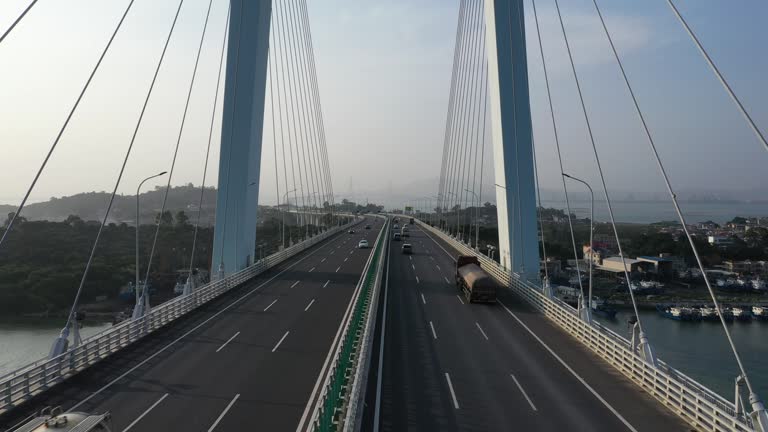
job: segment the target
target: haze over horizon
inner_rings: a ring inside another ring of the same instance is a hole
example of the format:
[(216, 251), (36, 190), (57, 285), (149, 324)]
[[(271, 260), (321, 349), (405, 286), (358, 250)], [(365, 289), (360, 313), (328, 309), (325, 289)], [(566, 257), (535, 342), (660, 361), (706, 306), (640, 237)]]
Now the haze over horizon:
[[(384, 5), (335, 0), (320, 0), (309, 5), (335, 195), (361, 200), (367, 195), (381, 194), (379, 200), (395, 202), (437, 193), (458, 7), (459, 2), (395, 0)], [(768, 196), (760, 187), (768, 183), (768, 157), (664, 2), (619, 1), (601, 5), (673, 182), (681, 192), (765, 200)], [(91, 0), (74, 0), (66, 3), (40, 3), (0, 47), (0, 59), (14, 67), (0, 69), (0, 133), (4, 162), (0, 175), (0, 203), (18, 204), (125, 5)], [(30, 203), (87, 191), (111, 190), (176, 5), (137, 2), (33, 194)], [(616, 199), (627, 195), (667, 197), (590, 1), (580, 0), (561, 6), (609, 185)], [(765, 3), (753, 1), (724, 4), (715, 0), (676, 2), (763, 131), (768, 129), (768, 88), (761, 77), (768, 76), (768, 59), (757, 55), (768, 32), (759, 19), (768, 13)], [(182, 9), (178, 25), (119, 192), (132, 195), (140, 178), (169, 168), (188, 82), (207, 5), (205, 0), (188, 0)], [(598, 185), (593, 154), (588, 141), (553, 4), (537, 1), (566, 170)], [(215, 0), (173, 184), (200, 184), (227, 2)], [(542, 192), (561, 189), (530, 1), (526, 3), (529, 69), (534, 130)], [(272, 131), (265, 126), (260, 202), (267, 204), (275, 202)], [(15, 0), (0, 4), (0, 29), (6, 28), (27, 2)], [(490, 145), (486, 150), (483, 201), (492, 201), (493, 178)], [(218, 164), (211, 161), (206, 185), (216, 185)], [(218, 160), (219, 121), (215, 122), (212, 161)], [(166, 178), (146, 185), (146, 189), (165, 184)]]

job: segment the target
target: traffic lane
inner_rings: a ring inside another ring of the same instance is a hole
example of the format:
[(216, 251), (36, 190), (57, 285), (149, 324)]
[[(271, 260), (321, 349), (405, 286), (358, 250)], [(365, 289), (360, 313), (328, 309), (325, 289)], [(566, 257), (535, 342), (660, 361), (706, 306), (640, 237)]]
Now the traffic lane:
[[(222, 430), (234, 429), (254, 418), (261, 419), (258, 425), (266, 430), (296, 430), (307, 403), (314, 402), (312, 392), (328, 357), (329, 349), (334, 343), (345, 312), (349, 306), (358, 283), (363, 276), (362, 271), (373, 249), (363, 249), (352, 254), (348, 263), (329, 285), (319, 288), (320, 292), (309, 301), (296, 321), (281, 330), (285, 330), (284, 337), (263, 360), (258, 373), (244, 375), (239, 384), (241, 397), (220, 424)], [(314, 281), (313, 286), (319, 286), (322, 279)]]
[[(596, 415), (609, 416), (619, 429), (601, 429), (612, 430), (630, 429), (626, 422), (637, 430), (685, 430), (690, 429), (684, 422), (665, 409), (653, 398), (603, 360), (583, 346), (539, 313), (531, 309), (509, 290), (501, 289), (498, 298), (535, 334), (587, 383), (590, 389), (571, 373), (521, 325), (517, 322), (501, 304), (485, 309), (493, 316), (500, 335), (506, 335), (512, 341), (524, 340), (517, 352), (526, 353), (537, 352), (533, 365), (543, 366), (529, 387), (550, 391), (548, 398), (561, 399), (563, 394), (547, 386), (539, 386), (539, 379), (546, 379), (552, 371), (557, 371), (563, 381), (555, 381), (556, 385), (566, 386), (574, 397), (569, 397), (570, 404), (557, 400), (553, 402), (570, 408), (574, 401), (592, 401), (578, 405), (581, 410), (572, 410), (573, 420), (588, 425)], [(434, 238), (440, 245), (457, 256), (458, 252), (441, 240)], [(447, 263), (455, 265), (453, 259), (438, 247)], [(588, 418), (581, 414), (586, 411), (593, 412)], [(590, 388), (600, 397), (594, 395)], [(500, 348), (505, 348), (503, 343)]]
[(380, 425), (383, 431), (458, 431), (455, 410), (447, 385), (441, 358), (437, 352), (431, 331), (426, 324), (424, 312), (416, 300), (408, 279), (409, 264), (395, 258), (400, 252), (395, 246), (398, 242), (392, 242), (390, 250), (390, 263), (389, 280), (387, 286), (388, 294), (387, 317), (382, 377), (382, 389)]
[[(175, 389), (163, 404), (144, 415), (133, 430), (162, 430), (166, 428), (193, 428), (198, 424), (212, 423), (220, 411), (228, 406), (233, 393), (243, 396), (230, 409), (225, 418), (237, 418), (237, 413), (244, 408), (253, 415), (255, 405), (265, 408), (260, 414), (261, 418), (268, 419), (267, 424), (282, 424), (281, 431), (293, 420), (285, 412), (275, 413), (276, 407), (289, 407), (274, 386), (266, 386), (267, 394), (252, 398), (253, 389), (265, 389), (263, 377), (292, 375), (283, 386), (303, 396), (301, 383), (309, 381), (300, 373), (293, 373), (289, 362), (272, 363), (277, 348), (284, 349), (295, 333), (293, 329), (301, 316), (306, 316), (308, 300), (317, 296), (317, 291), (324, 285), (322, 268), (336, 265), (340, 257), (319, 264), (317, 256), (283, 276), (282, 280), (270, 286), (272, 293), (265, 291), (266, 296), (255, 296), (234, 309), (226, 323), (226, 330), (223, 334), (220, 329), (209, 329), (227, 337), (238, 328), (239, 335), (220, 352), (198, 350), (186, 354), (183, 366), (170, 371), (163, 368), (156, 371)], [(356, 274), (358, 279), (367, 256), (361, 254), (349, 263), (347, 273)], [(338, 308), (329, 308), (328, 313), (313, 316), (318, 323), (334, 322), (334, 314), (339, 315)], [(311, 362), (317, 360), (306, 357), (300, 371), (311, 371)], [(280, 302), (265, 304), (275, 294)], [(312, 272), (307, 270), (320, 266), (322, 271)], [(194, 415), (186, 415), (186, 411), (194, 407)], [(206, 373), (201, 371), (226, 371), (226, 373)], [(264, 314), (262, 307), (266, 304), (269, 309)], [(263, 401), (260, 405), (253, 401)]]
[[(322, 249), (324, 243), (301, 253), (288, 262), (282, 263), (245, 284), (203, 305), (193, 312), (176, 320), (173, 324), (160, 329), (136, 342), (119, 353), (111, 356), (48, 391), (33, 398), (25, 404), (0, 418), (0, 424), (12, 425), (46, 406), (54, 406), (71, 407), (79, 401), (88, 400), (77, 407), (87, 411), (97, 407), (109, 394), (111, 388), (102, 388), (112, 382), (123, 382), (128, 378), (127, 374), (145, 371), (154, 365), (165, 361), (176, 352), (190, 335), (219, 318), (227, 308), (233, 307), (233, 302), (258, 292), (260, 286), (270, 279)], [(127, 409), (136, 404), (137, 411), (146, 404), (137, 391), (134, 398), (123, 407)], [(331, 238), (327, 242), (332, 242), (341, 238), (341, 234)]]
[[(489, 318), (498, 315), (499, 305), (464, 304), (455, 297), (459, 291), (454, 284), (445, 284), (445, 277), (453, 264), (452, 259), (444, 253), (437, 256), (431, 265), (425, 265), (424, 278), (434, 286), (426, 306), (438, 317), (441, 326), (448, 330), (449, 337), (445, 343), (451, 346), (447, 354), (454, 358), (463, 357), (464, 362), (457, 365), (456, 392), (474, 406), (467, 406), (470, 416), (462, 416), (463, 427), (471, 430), (494, 429), (508, 429), (514, 425), (523, 426), (531, 430), (565, 430), (578, 426), (578, 430), (622, 430), (626, 427), (617, 420), (604, 418), (606, 412), (592, 402), (594, 398), (558, 364), (553, 363), (549, 353), (536, 347), (536, 343), (526, 340), (526, 335), (509, 326), (509, 316), (501, 320)], [(508, 409), (497, 404), (498, 400), (515, 399)], [(594, 417), (588, 416), (590, 409), (594, 411)], [(566, 390), (564, 384), (574, 386)], [(467, 385), (462, 387), (461, 377)], [(489, 421), (495, 418), (495, 424)]]
[[(499, 355), (493, 344), (486, 339), (484, 331), (470, 309), (463, 305), (456, 296), (457, 291), (453, 285), (446, 284), (439, 260), (433, 262), (426, 253), (417, 253), (415, 257), (409, 256), (409, 262), (415, 266), (414, 276), (419, 275), (420, 283), (409, 282), (419, 291), (413, 291), (413, 300), (423, 309), (430, 324), (430, 332), (433, 326), (437, 338), (430, 341), (435, 345), (445, 371), (450, 376), (451, 386), (445, 389), (456, 399), (457, 409), (456, 423), (458, 430), (510, 430), (521, 427), (525, 430), (535, 430), (539, 423), (528, 402), (516, 387), (510, 373), (508, 359)], [(442, 267), (449, 268), (444, 262)]]

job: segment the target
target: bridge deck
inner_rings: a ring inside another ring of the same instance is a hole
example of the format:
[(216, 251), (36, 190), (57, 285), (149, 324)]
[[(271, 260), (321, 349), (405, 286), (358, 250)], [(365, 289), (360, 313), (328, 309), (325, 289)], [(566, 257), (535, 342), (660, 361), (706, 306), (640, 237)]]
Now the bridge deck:
[(363, 230), (360, 224), (356, 234), (343, 233), (303, 253), (175, 323), (41, 395), (0, 420), (0, 425), (11, 425), (44, 406), (55, 405), (90, 412), (111, 411), (115, 431), (208, 430), (249, 430), (294, 431), (303, 415), (325, 363), (342, 319), (371, 250), (357, 250), (357, 242), (364, 237), (372, 244), (382, 225), (381, 221), (368, 219), (372, 230)]
[[(691, 430), (686, 425), (613, 369), (507, 291), (500, 294), (500, 303), (495, 305), (467, 304), (455, 287), (453, 257), (459, 254), (447, 244), (414, 227), (409, 240), (415, 251), (411, 256), (401, 254), (398, 242), (393, 242), (390, 254), (387, 313), (381, 396), (380, 429), (384, 431), (482, 431), (523, 430), (646, 431)], [(366, 411), (366, 422), (370, 427), (373, 422), (373, 409)], [(368, 401), (369, 406), (375, 406), (373, 395)]]

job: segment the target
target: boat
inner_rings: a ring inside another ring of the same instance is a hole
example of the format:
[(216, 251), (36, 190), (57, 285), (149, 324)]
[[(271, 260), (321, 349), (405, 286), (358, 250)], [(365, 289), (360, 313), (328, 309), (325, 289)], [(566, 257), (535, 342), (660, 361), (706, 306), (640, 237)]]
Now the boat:
[(600, 316), (609, 319), (615, 319), (617, 311), (616, 309), (606, 303), (605, 300), (598, 298), (600, 297), (593, 296), (591, 304), (592, 311), (593, 315)]
[(752, 314), (756, 319), (763, 320), (768, 320), (768, 307), (762, 306), (752, 306), (751, 310)]
[(734, 317), (731, 309), (727, 307), (723, 307), (722, 309), (721, 307), (721, 312), (718, 312), (718, 316), (722, 315), (723, 320), (727, 322), (732, 322), (734, 319)]
[(671, 306), (657, 305), (657, 311), (663, 316), (667, 318), (679, 321), (692, 321), (696, 319), (696, 315), (694, 315), (693, 310), (690, 308), (675, 306)]
[(753, 279), (751, 282), (753, 290), (762, 291), (766, 290), (766, 282), (758, 277), (759, 278)]
[(718, 319), (718, 317), (717, 313), (715, 309), (708, 306), (703, 306), (699, 308), (698, 308), (701, 319), (705, 321), (713, 321)]
[(735, 320), (744, 321), (748, 321), (752, 319), (752, 314), (746, 309), (739, 307), (734, 307), (731, 309), (732, 313)]

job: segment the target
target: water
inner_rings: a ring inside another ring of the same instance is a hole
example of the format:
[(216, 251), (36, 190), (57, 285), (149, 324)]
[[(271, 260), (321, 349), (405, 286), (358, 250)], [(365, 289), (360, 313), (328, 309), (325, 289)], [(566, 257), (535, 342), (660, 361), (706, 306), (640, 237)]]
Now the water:
[[(0, 322), (0, 377), (24, 365), (48, 355), (51, 345), (62, 329), (64, 322), (57, 320), (25, 320), (10, 322)], [(81, 337), (86, 338), (112, 325), (108, 323), (92, 323), (81, 329)]]
[[(728, 400), (733, 400), (735, 376), (739, 375), (738, 368), (727, 342), (722, 325), (718, 322), (682, 322), (665, 318), (653, 311), (640, 311), (640, 316), (644, 329), (657, 356), (672, 366), (718, 393)], [(768, 322), (730, 322), (728, 326), (755, 391), (763, 398), (768, 398), (768, 369), (766, 359), (768, 355), (768, 346), (765, 342), (768, 334)], [(629, 338), (626, 323), (632, 312), (622, 310), (617, 313), (616, 321), (596, 318), (596, 320), (617, 333)]]
[[(757, 217), (768, 216), (768, 203), (734, 202), (690, 202), (684, 201), (679, 204), (688, 223), (702, 222), (710, 220), (721, 224), (729, 221), (736, 216), (749, 217)], [(636, 223), (649, 223), (665, 221), (679, 221), (671, 201), (612, 201), (613, 209), (617, 222)], [(590, 202), (582, 200), (571, 200), (571, 210), (579, 217), (589, 217)], [(603, 222), (609, 221), (607, 207), (602, 200), (598, 201), (596, 196), (595, 209), (595, 220)], [(542, 200), (542, 206), (548, 208), (566, 209), (564, 200), (558, 201)]]

